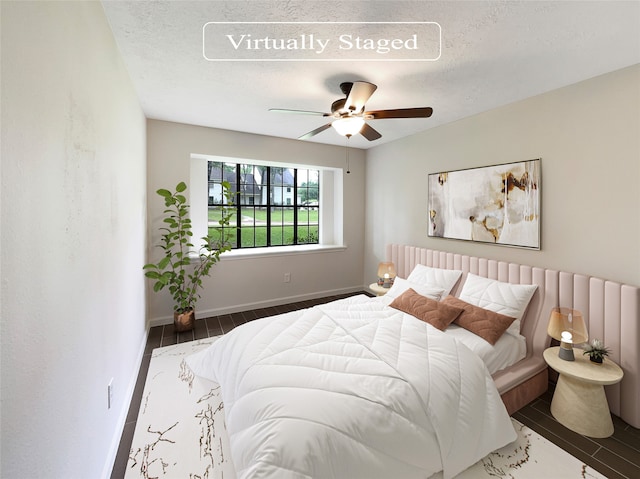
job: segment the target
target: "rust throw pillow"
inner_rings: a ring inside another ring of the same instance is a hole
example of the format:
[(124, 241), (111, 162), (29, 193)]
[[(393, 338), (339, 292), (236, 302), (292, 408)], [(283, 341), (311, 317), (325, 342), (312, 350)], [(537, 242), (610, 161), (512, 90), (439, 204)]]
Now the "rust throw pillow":
[(402, 311), (430, 324), (440, 330), (444, 331), (463, 311), (461, 308), (445, 304), (443, 302), (437, 301), (421, 295), (411, 288), (409, 288), (402, 294), (393, 300), (390, 306), (394, 308)]
[(456, 324), (470, 331), (484, 339), (491, 344), (494, 345), (515, 319), (515, 318), (500, 314), (471, 304), (450, 295), (441, 302), (454, 307), (460, 308), (464, 311), (454, 320)]

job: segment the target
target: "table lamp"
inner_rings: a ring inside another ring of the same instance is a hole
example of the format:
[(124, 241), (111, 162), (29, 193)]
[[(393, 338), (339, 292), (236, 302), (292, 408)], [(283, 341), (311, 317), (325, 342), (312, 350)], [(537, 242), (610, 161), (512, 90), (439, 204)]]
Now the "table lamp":
[(377, 285), (386, 288), (390, 288), (393, 284), (396, 274), (395, 268), (393, 262), (380, 262), (378, 268), (378, 272), (377, 274), (378, 278)]
[(552, 308), (548, 326), (548, 335), (560, 342), (559, 358), (569, 361), (574, 361), (573, 344), (585, 343), (588, 339), (588, 334), (582, 313), (579, 311), (568, 308)]

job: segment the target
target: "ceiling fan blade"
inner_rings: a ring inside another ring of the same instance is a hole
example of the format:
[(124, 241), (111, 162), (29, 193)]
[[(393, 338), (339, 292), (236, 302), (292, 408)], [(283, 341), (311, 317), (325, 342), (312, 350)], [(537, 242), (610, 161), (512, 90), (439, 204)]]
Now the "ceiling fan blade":
[(285, 113), (301, 114), (319, 116), (331, 116), (331, 114), (327, 113), (311, 111), (300, 110), (284, 109), (280, 109), (272, 108), (274, 109), (269, 109), (270, 112)]
[(331, 123), (328, 123), (305, 134), (299, 137), (298, 139), (303, 140), (308, 139), (322, 132), (331, 127)]
[(367, 140), (372, 141), (379, 139), (382, 135), (376, 130), (366, 123), (365, 123), (360, 132)]
[(352, 111), (359, 112), (364, 108), (366, 102), (376, 90), (377, 86), (371, 83), (362, 81), (355, 81), (353, 84), (345, 103), (344, 108), (348, 109)]
[(424, 118), (432, 116), (433, 111), (431, 107), (422, 107), (420, 108), (416, 108), (394, 109), (373, 111), (365, 112), (364, 115), (366, 119), (382, 119), (405, 118)]

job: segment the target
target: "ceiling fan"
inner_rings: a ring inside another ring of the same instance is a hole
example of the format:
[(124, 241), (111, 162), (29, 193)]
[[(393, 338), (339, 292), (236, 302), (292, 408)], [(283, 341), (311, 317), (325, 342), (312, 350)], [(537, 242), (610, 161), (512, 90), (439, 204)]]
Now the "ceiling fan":
[(284, 109), (269, 109), (274, 112), (313, 115), (333, 118), (332, 121), (297, 138), (303, 140), (308, 139), (326, 130), (332, 126), (340, 134), (349, 138), (355, 134), (360, 133), (370, 142), (379, 139), (382, 135), (368, 124), (365, 120), (408, 118), (426, 118), (431, 116), (433, 111), (431, 107), (408, 108), (383, 110), (365, 111), (365, 104), (378, 87), (374, 84), (363, 81), (354, 82), (344, 82), (340, 84), (340, 89), (347, 96), (333, 102), (331, 106), (331, 113), (327, 113), (312, 111)]

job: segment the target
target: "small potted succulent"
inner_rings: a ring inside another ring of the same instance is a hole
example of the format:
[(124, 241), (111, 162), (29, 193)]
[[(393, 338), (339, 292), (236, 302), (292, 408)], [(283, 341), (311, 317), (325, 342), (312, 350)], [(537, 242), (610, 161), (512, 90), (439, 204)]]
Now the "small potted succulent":
[(591, 361), (599, 364), (603, 364), (604, 357), (609, 355), (610, 351), (609, 349), (605, 347), (603, 341), (597, 339), (593, 339), (585, 348), (583, 354), (588, 354)]

